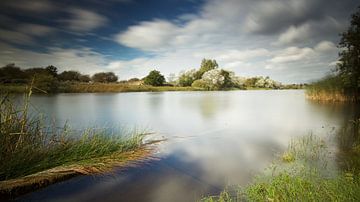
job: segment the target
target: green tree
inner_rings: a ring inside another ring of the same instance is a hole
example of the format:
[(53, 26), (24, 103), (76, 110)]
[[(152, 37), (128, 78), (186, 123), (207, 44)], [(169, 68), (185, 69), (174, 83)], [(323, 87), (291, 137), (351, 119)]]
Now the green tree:
[(0, 83), (26, 83), (27, 81), (27, 76), (24, 71), (23, 71), (18, 67), (15, 66), (15, 64), (9, 64), (5, 66), (0, 68)]
[(63, 71), (62, 73), (58, 75), (58, 79), (61, 81), (80, 81), (80, 78), (81, 74), (79, 72), (75, 71)]
[(179, 85), (182, 86), (191, 86), (192, 84), (196, 79), (197, 73), (197, 72), (199, 72), (194, 69), (180, 73), (180, 75), (178, 81)]
[(196, 76), (197, 78), (195, 79), (200, 79), (205, 72), (215, 69), (219, 67), (216, 61), (217, 60), (206, 59), (204, 58), (201, 63), (201, 65), (199, 71), (198, 71)]
[(90, 82), (91, 80), (90, 76), (88, 75), (80, 75), (79, 80), (81, 82)]
[(50, 74), (54, 77), (57, 77), (58, 75), (58, 71), (56, 67), (52, 65), (50, 65), (45, 68), (49, 73)]
[(99, 72), (101, 73), (97, 73), (93, 75), (91, 79), (93, 80), (91, 81), (97, 82), (108, 83), (112, 82), (116, 82), (118, 79), (118, 77), (112, 72)]
[(50, 93), (56, 92), (58, 88), (58, 80), (53, 76), (49, 74), (37, 74), (33, 76), (34, 80), (34, 86), (36, 87), (35, 90), (40, 91), (44, 91)]
[(163, 85), (165, 81), (165, 77), (158, 71), (156, 70), (152, 70), (144, 79), (144, 84), (148, 85), (157, 86), (161, 86)]
[(341, 39), (338, 47), (342, 50), (339, 54), (340, 58), (339, 60), (340, 62), (337, 67), (337, 71), (342, 80), (344, 87), (347, 92), (355, 93), (358, 97), (360, 94), (360, 6), (357, 12), (352, 15), (351, 18), (350, 26), (347, 31), (341, 34)]
[(40, 67), (35, 67), (33, 68), (25, 69), (24, 71), (29, 79), (31, 79), (35, 76), (40, 74), (47, 75), (45, 74), (50, 74), (50, 72), (44, 68)]

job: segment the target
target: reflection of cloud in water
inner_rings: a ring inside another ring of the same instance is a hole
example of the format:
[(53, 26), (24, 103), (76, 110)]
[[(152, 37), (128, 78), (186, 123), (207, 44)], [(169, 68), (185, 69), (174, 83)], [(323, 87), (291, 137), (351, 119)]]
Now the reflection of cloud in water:
[[(114, 123), (121, 121), (137, 125), (142, 124), (147, 125), (157, 132), (153, 137), (169, 139), (159, 145), (159, 154), (162, 160), (140, 168), (130, 169), (111, 180), (106, 179), (94, 180), (90, 177), (83, 179), (81, 183), (74, 180), (48, 188), (31, 196), (55, 199), (68, 195), (67, 200), (87, 200), (94, 201), (98, 200), (149, 201), (193, 201), (203, 194), (217, 192), (222, 189), (224, 185), (233, 184), (244, 184), (248, 183), (254, 172), (260, 171), (272, 161), (277, 153), (286, 149), (291, 138), (306, 135), (312, 132), (317, 135), (328, 135), (329, 129), (325, 126), (339, 126), (346, 117), (346, 108), (328, 107), (309, 103), (305, 100), (303, 91), (287, 91), (240, 91), (218, 92), (182, 92), (148, 93), (104, 94), (77, 95), (73, 97), (57, 96), (53, 99), (58, 99), (57, 110), (61, 111), (60, 118), (74, 118), (73, 123), (84, 122), (89, 119), (96, 119), (100, 117)], [(77, 97), (84, 106), (74, 102)], [(73, 191), (66, 188), (71, 186), (76, 187)], [(92, 108), (88, 116), (86, 108)], [(53, 107), (49, 106), (48, 111), (52, 111)]]

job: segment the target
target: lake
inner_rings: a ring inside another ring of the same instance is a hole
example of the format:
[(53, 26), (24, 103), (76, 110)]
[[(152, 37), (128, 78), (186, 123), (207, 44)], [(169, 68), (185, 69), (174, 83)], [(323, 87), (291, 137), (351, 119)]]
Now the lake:
[(355, 105), (321, 104), (312, 102), (305, 99), (303, 90), (260, 90), (256, 91), (187, 92), (150, 92), (128, 93), (74, 94), (39, 95), (33, 96), (31, 101), (35, 108), (54, 120), (59, 127), (67, 121), (72, 129), (82, 129), (88, 127), (122, 127), (155, 132), (147, 138), (168, 140), (158, 145), (155, 156), (159, 158), (139, 166), (118, 170), (111, 174), (92, 176), (82, 176), (52, 185), (46, 188), (24, 196), (19, 200), (71, 201), (195, 201), (208, 194), (219, 194), (226, 186), (245, 185), (250, 182), (255, 174), (264, 170), (282, 151), (286, 150), (289, 141), (293, 138), (313, 133), (321, 137), (331, 138), (346, 121), (358, 115)]

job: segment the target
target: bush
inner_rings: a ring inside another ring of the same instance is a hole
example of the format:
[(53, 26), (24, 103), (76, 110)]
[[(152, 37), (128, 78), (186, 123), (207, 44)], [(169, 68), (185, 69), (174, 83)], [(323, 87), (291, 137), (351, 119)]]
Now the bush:
[(38, 91), (44, 91), (48, 93), (55, 92), (56, 92), (58, 88), (58, 81), (56, 78), (49, 74), (36, 74), (34, 77), (34, 86), (37, 88), (34, 88)]
[(112, 82), (116, 82), (118, 79), (118, 77), (112, 72), (100, 72), (102, 73), (97, 73), (92, 76), (92, 81), (97, 82), (108, 83)]
[(204, 81), (200, 79), (201, 80), (195, 80), (192, 84), (191, 86), (195, 88), (200, 88), (210, 90), (210, 86)]
[(164, 84), (165, 80), (164, 76), (158, 71), (156, 70), (154, 70), (150, 72), (144, 79), (144, 84), (148, 85), (157, 86), (162, 86)]
[(194, 69), (187, 71), (181, 73), (179, 77), (179, 81), (178, 82), (180, 86), (192, 86), (193, 82), (197, 79), (196, 78), (197, 71)]

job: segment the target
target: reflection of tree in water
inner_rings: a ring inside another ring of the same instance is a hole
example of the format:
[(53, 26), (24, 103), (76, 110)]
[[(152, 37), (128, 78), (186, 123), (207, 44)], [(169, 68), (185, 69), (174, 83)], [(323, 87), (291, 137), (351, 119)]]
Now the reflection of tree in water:
[(336, 159), (339, 169), (340, 169), (346, 172), (349, 171), (354, 172), (352, 171), (360, 172), (360, 108), (359, 104), (353, 103), (345, 103), (341, 102), (333, 103), (321, 103), (310, 101), (311, 110), (318, 110), (315, 112), (325, 114), (325, 116), (330, 117), (336, 116), (341, 118), (340, 125), (337, 131), (335, 138), (336, 144), (337, 146)]
[(152, 93), (148, 93), (147, 102), (149, 105), (149, 109), (151, 109), (156, 112), (158, 112), (162, 105), (163, 105), (164, 93), (160, 92), (150, 92)]
[(202, 96), (198, 102), (200, 111), (203, 117), (209, 119), (211, 119), (218, 115), (219, 115), (219, 113), (227, 108), (229, 103), (228, 102), (229, 99), (225, 98), (221, 96), (217, 96), (213, 94), (208, 94), (210, 95)]
[(358, 104), (351, 103), (353, 104), (347, 104), (346, 111), (347, 116), (345, 116), (344, 123), (342, 127), (338, 132), (336, 137), (338, 148), (337, 156), (336, 156), (338, 163), (339, 168), (347, 172), (354, 172), (359, 173), (360, 169), (360, 108)]

